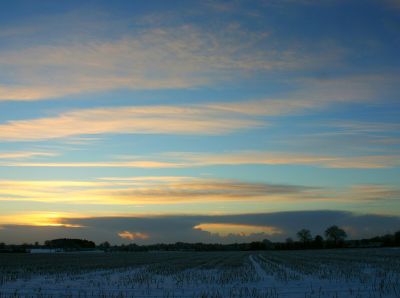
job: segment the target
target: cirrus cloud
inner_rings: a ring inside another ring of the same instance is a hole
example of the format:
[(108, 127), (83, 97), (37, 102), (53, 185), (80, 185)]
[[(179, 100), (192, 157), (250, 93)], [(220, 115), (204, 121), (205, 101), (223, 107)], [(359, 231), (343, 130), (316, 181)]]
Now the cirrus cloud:
[(400, 155), (389, 154), (385, 155), (343, 156), (345, 155), (329, 155), (282, 152), (254, 151), (240, 151), (238, 152), (212, 153), (180, 152), (165, 153), (154, 160), (149, 159), (135, 160), (130, 160), (129, 156), (125, 157), (123, 161), (64, 162), (7, 162), (0, 165), (8, 167), (32, 167), (55, 168), (146, 168), (150, 169), (175, 168), (186, 168), (216, 166), (268, 165), (299, 165), (328, 168), (347, 169), (380, 169), (396, 167), (400, 165)]
[[(255, 71), (292, 70), (324, 62), (327, 58), (317, 54), (311, 55), (306, 51), (297, 51), (289, 46), (267, 43), (268, 37), (267, 32), (253, 32), (239, 26), (228, 25), (215, 32), (193, 24), (184, 24), (171, 27), (147, 27), (120, 34), (112, 40), (95, 38), (87, 39), (83, 42), (57, 43), (44, 42), (21, 49), (0, 50), (0, 67), (5, 70), (4, 75), (10, 83), (0, 85), (0, 100), (27, 101), (61, 97), (66, 95), (90, 92), (96, 92), (117, 89), (185, 89), (205, 85), (212, 85), (235, 76), (241, 76)], [(259, 44), (264, 44), (267, 49), (261, 50)]]

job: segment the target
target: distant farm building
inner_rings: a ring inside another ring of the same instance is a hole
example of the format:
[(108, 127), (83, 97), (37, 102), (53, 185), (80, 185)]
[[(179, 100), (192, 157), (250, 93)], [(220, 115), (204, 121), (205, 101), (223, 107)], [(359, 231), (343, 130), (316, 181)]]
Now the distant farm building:
[(28, 250), (29, 252), (34, 254), (47, 253), (57, 253), (62, 252), (65, 250), (58, 248), (33, 248)]

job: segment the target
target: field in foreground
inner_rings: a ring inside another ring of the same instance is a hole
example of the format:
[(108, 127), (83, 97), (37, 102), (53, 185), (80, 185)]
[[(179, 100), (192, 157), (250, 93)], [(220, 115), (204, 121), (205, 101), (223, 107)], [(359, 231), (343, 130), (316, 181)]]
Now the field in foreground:
[(100, 253), (96, 254), (82, 253), (48, 254), (39, 255), (23, 254), (0, 254), (0, 297), (400, 297), (400, 249), (349, 249), (343, 250), (233, 252), (155, 252), (133, 253)]

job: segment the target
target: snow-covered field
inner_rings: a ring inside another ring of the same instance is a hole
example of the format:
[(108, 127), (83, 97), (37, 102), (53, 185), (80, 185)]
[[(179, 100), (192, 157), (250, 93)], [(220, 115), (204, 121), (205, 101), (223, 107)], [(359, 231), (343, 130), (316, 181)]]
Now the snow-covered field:
[(400, 249), (351, 249), (345, 250), (276, 251), (244, 252), (160, 252), (138, 253), (71, 254), (52, 254), (40, 255), (18, 254), (0, 254), (0, 297), (400, 297)]

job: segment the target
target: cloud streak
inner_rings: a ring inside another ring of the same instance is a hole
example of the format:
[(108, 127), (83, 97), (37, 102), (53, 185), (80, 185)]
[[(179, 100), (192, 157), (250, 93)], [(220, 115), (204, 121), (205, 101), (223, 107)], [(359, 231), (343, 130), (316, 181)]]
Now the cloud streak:
[(247, 182), (238, 180), (215, 178), (210, 178), (178, 177), (117, 177), (103, 178), (91, 181), (75, 181), (39, 180), (35, 181), (11, 180), (0, 180), (0, 201), (7, 202), (38, 202), (56, 204), (69, 204), (76, 207), (83, 204), (88, 205), (107, 205), (124, 206), (151, 205), (202, 204), (208, 204), (208, 209), (212, 210), (213, 204), (223, 202), (255, 204), (259, 203), (290, 204), (294, 206), (308, 202), (333, 203), (351, 202), (356, 204), (372, 202), (394, 201), (400, 198), (400, 191), (396, 186), (373, 184), (354, 185), (348, 188), (338, 188), (334, 189), (287, 184), (274, 184), (259, 182)]
[(270, 117), (295, 115), (313, 112), (329, 107), (333, 103), (353, 103), (370, 101), (385, 88), (387, 84), (396, 85), (396, 79), (377, 76), (364, 76), (342, 79), (314, 80), (306, 80), (300, 81), (301, 88), (281, 98), (271, 98), (233, 102), (207, 103), (203, 104), (181, 105), (128, 106), (120, 107), (83, 109), (68, 111), (52, 117), (9, 121), (0, 125), (0, 140), (9, 141), (29, 141), (76, 137), (84, 135), (115, 134), (127, 133), (142, 134), (156, 134), (217, 135), (229, 133), (244, 129), (250, 129), (262, 127), (268, 124), (263, 117)]
[(111, 204), (124, 205), (147, 204), (164, 204), (218, 202), (262, 201), (275, 200), (288, 201), (303, 198), (317, 198), (320, 194), (316, 188), (292, 185), (279, 185), (264, 183), (254, 183), (223, 179), (211, 179), (188, 177), (147, 177), (147, 179), (139, 178), (123, 179), (125, 178), (104, 179), (92, 181), (24, 181), (0, 180), (0, 201), (31, 201), (52, 203), (93, 204)]
[(58, 155), (57, 153), (49, 152), (39, 152), (31, 151), (33, 152), (27, 151), (16, 151), (14, 152), (0, 152), (0, 160), (4, 160), (25, 159), (29, 159), (35, 157), (53, 157)]
[(255, 128), (264, 126), (265, 122), (257, 119), (246, 117), (248, 115), (237, 112), (227, 112), (207, 106), (140, 106), (86, 109), (66, 112), (54, 117), (26, 120), (10, 121), (0, 126), (0, 140), (9, 141), (27, 141), (43, 140), (83, 135), (114, 134), (128, 133), (139, 134), (194, 134), (215, 135), (233, 132), (242, 129)]
[(342, 156), (310, 154), (294, 153), (285, 153), (254, 151), (248, 151), (246, 152), (220, 153), (218, 154), (196, 153), (187, 153), (183, 152), (175, 153), (171, 153), (169, 156), (177, 158), (176, 161), (186, 164), (188, 166), (202, 166), (225, 165), (245, 165), (249, 164), (260, 165), (300, 165), (317, 166), (329, 168), (358, 168), (362, 169), (373, 168), (384, 168), (395, 167), (400, 164), (400, 155), (380, 155), (358, 156)]
[(197, 153), (183, 152), (167, 153), (161, 154), (161, 158), (153, 160), (134, 160), (97, 162), (9, 162), (1, 164), (2, 166), (15, 167), (34, 167), (67, 168), (145, 168), (151, 169), (162, 168), (186, 168), (216, 166), (268, 165), (299, 165), (328, 168), (355, 169), (380, 169), (396, 167), (400, 165), (400, 155), (372, 155), (358, 156), (322, 155), (314, 154), (273, 152), (257, 151), (238, 151), (240, 152), (212, 153)]

